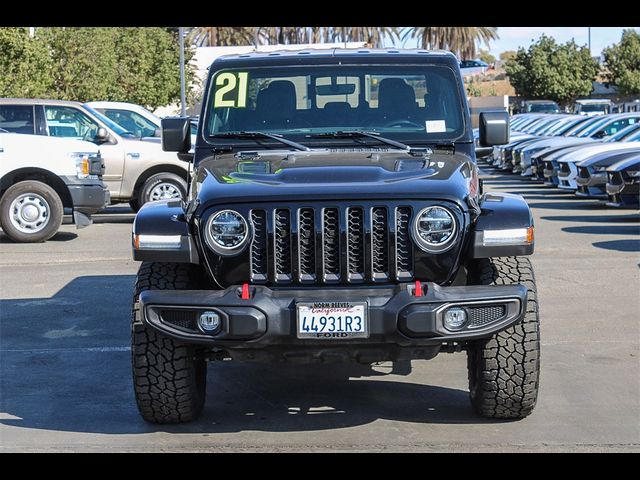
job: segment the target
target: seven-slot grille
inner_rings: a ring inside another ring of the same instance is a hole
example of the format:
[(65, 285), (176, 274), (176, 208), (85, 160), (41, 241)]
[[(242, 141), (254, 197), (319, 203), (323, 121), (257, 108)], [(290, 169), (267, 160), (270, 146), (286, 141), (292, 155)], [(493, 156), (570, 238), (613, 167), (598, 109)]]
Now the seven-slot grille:
[(253, 238), (250, 249), (251, 282), (256, 283), (272, 283), (281, 284), (294, 283), (311, 284), (368, 283), (396, 281), (410, 281), (413, 277), (413, 242), (410, 234), (412, 211), (410, 206), (375, 206), (371, 207), (355, 206), (340, 207), (278, 207), (267, 209), (252, 209), (249, 216), (253, 231)]

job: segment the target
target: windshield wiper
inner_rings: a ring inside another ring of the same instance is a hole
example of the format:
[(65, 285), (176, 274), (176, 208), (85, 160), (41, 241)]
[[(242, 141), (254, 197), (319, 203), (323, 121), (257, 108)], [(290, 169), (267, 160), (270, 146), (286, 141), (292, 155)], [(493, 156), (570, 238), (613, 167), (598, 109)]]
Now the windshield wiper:
[(312, 150), (308, 147), (299, 143), (289, 140), (278, 134), (271, 134), (260, 132), (238, 131), (240, 132), (229, 132), (217, 133), (209, 136), (215, 138), (219, 138), (256, 139), (272, 139), (300, 151), (308, 151)]
[(310, 138), (357, 138), (361, 137), (372, 138), (382, 143), (404, 150), (410, 155), (419, 156), (432, 153), (432, 148), (420, 148), (412, 147), (403, 143), (381, 136), (378, 132), (372, 131), (362, 131), (356, 130), (354, 131), (340, 131), (312, 134), (306, 136)]

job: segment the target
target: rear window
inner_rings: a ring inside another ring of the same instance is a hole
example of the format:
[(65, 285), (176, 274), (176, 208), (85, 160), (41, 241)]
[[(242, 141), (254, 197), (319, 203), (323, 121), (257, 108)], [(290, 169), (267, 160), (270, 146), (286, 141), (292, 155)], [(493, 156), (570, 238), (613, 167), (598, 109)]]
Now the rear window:
[(35, 134), (34, 123), (34, 108), (30, 105), (0, 105), (0, 128), (8, 132), (24, 134)]

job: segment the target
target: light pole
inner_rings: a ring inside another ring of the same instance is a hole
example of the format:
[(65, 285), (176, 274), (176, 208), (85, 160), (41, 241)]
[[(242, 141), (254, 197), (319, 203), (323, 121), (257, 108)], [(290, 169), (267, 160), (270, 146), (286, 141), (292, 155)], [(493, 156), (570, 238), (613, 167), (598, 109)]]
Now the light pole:
[(591, 27), (588, 27), (588, 45), (590, 57), (592, 55), (591, 50)]
[(179, 46), (180, 76), (181, 98), (181, 115), (182, 117), (186, 116), (186, 99), (185, 76), (184, 53), (184, 27), (179, 27)]

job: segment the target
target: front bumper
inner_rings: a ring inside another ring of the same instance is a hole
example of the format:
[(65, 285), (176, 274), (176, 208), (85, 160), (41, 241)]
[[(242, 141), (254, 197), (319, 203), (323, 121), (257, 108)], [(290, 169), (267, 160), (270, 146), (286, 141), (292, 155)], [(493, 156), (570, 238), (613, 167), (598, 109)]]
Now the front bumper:
[(608, 199), (607, 204), (608, 206), (619, 207), (634, 207), (640, 205), (640, 183), (636, 181), (626, 182), (621, 172), (614, 172), (609, 175), (609, 180), (606, 185), (606, 190)]
[(559, 167), (557, 171), (558, 181), (558, 187), (562, 189), (567, 189), (576, 190), (578, 186), (576, 181), (578, 174), (577, 165), (573, 162), (559, 162)]
[(81, 228), (91, 224), (91, 215), (99, 211), (109, 204), (110, 200), (110, 192), (100, 180), (80, 180), (73, 177), (67, 177), (64, 179), (70, 194), (73, 206), (74, 221), (77, 227)]
[[(427, 282), (425, 295), (418, 297), (414, 296), (414, 284), (406, 284), (387, 287), (300, 289), (272, 289), (262, 286), (251, 286), (249, 299), (241, 299), (241, 287), (233, 286), (221, 291), (182, 291), (150, 290), (140, 293), (142, 318), (146, 324), (168, 336), (185, 342), (205, 345), (216, 351), (223, 351), (235, 359), (253, 360), (265, 357), (282, 359), (320, 357), (338, 355), (362, 362), (368, 362), (406, 358), (429, 358), (435, 355), (443, 343), (462, 342), (488, 337), (520, 321), (523, 317), (527, 301), (527, 289), (521, 285), (443, 287)], [(319, 335), (319, 339), (297, 338), (296, 302), (367, 302), (369, 338), (333, 338), (328, 340)], [(469, 320), (461, 330), (449, 331), (443, 325), (444, 310), (452, 306), (460, 306), (466, 309)], [(222, 326), (213, 334), (204, 333), (198, 328), (197, 320), (201, 312), (215, 310), (222, 318)]]

